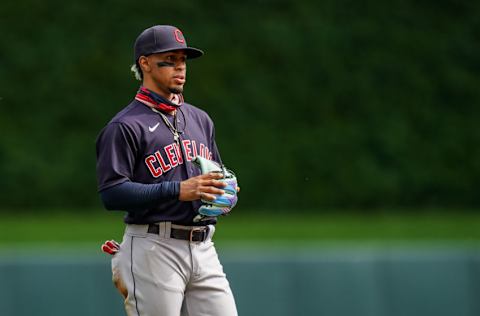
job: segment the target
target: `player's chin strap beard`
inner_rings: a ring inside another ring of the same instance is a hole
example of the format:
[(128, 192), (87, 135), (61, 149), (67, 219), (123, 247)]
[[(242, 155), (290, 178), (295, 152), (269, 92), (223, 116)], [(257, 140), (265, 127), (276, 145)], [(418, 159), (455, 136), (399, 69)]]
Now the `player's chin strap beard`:
[(150, 90), (142, 86), (141, 86), (136, 95), (135, 99), (145, 104), (150, 107), (154, 108), (163, 112), (171, 112), (177, 110), (183, 104), (184, 100), (182, 94), (175, 94), (175, 100), (169, 100)]
[[(160, 62), (157, 62), (157, 66), (158, 68), (165, 67), (175, 67), (175, 63), (164, 61)], [(169, 91), (174, 94), (181, 94), (181, 92), (183, 91), (172, 88), (169, 88)]]

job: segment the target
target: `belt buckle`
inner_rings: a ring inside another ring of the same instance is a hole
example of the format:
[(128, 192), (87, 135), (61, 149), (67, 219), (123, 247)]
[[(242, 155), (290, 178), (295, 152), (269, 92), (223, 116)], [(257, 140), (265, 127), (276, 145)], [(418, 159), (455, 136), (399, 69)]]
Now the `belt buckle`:
[[(194, 242), (193, 240), (193, 236), (194, 232), (203, 232), (205, 233), (207, 231), (208, 227), (195, 227), (190, 230), (189, 239), (190, 242)], [(204, 241), (206, 237), (205, 235), (202, 241), (201, 239), (199, 242)]]

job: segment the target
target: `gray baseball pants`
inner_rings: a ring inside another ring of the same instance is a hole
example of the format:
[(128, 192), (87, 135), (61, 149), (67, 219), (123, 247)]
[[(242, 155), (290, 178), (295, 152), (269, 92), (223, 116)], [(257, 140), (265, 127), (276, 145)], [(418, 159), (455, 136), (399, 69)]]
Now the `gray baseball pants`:
[(160, 222), (158, 234), (147, 233), (148, 225), (127, 225), (120, 250), (112, 259), (113, 281), (125, 298), (125, 307), (127, 316), (238, 316), (233, 295), (214, 246), (211, 239), (216, 228), (211, 224), (208, 237), (202, 243), (170, 238), (171, 227), (188, 229), (192, 227), (173, 225), (167, 222)]

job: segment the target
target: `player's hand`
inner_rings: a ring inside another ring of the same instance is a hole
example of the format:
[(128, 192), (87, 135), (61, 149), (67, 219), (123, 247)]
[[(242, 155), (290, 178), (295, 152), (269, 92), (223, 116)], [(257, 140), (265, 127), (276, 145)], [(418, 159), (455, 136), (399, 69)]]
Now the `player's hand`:
[(190, 178), (180, 183), (180, 188), (179, 201), (191, 201), (200, 199), (213, 201), (216, 197), (215, 194), (220, 195), (224, 194), (224, 190), (221, 189), (227, 185), (224, 181), (218, 181), (218, 179), (223, 179), (223, 174), (216, 172), (212, 172), (210, 173)]

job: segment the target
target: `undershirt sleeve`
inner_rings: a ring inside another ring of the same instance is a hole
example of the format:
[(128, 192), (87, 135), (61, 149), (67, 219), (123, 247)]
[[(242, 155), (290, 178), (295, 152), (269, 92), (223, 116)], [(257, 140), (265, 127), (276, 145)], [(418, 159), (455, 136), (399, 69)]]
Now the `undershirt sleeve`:
[(155, 184), (145, 184), (127, 181), (101, 191), (100, 194), (101, 199), (104, 205), (107, 210), (127, 210), (129, 211), (142, 210), (156, 206), (160, 202), (173, 199), (174, 198), (178, 198), (180, 189), (180, 182), (176, 181), (166, 181)]

